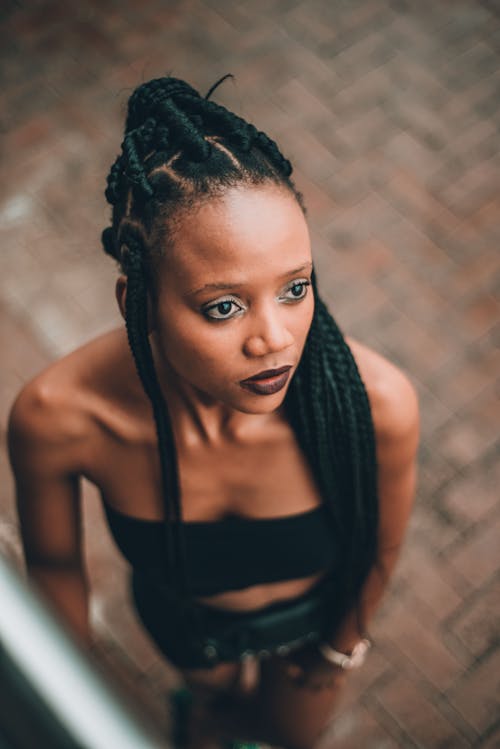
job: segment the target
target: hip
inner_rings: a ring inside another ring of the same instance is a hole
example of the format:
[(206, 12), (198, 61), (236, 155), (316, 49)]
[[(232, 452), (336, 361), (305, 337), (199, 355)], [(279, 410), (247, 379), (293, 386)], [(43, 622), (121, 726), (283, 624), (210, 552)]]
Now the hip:
[(260, 660), (276, 655), (285, 655), (310, 643), (324, 638), (331, 630), (338, 618), (339, 612), (336, 603), (336, 583), (331, 576), (323, 579), (305, 594), (249, 611), (230, 611), (203, 604), (191, 599), (185, 602), (178, 599), (171, 588), (149, 579), (145, 574), (134, 571), (131, 579), (132, 597), (139, 617), (158, 648), (173, 664), (182, 669), (211, 668), (219, 664), (240, 661), (252, 656)]

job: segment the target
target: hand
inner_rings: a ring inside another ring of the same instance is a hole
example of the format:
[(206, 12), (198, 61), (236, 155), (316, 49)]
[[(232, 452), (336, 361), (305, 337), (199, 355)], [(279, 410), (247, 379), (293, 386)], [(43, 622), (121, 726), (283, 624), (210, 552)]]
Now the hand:
[(324, 658), (318, 649), (317, 644), (311, 644), (291, 654), (285, 658), (285, 671), (288, 677), (299, 687), (315, 691), (336, 686), (345, 680), (346, 675), (346, 671), (341, 668), (330, 663)]

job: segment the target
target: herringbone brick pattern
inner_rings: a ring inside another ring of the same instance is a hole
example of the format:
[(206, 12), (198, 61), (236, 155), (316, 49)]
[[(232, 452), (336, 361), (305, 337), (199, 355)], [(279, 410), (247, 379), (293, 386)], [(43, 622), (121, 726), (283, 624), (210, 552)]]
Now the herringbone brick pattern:
[[(363, 670), (353, 676), (322, 745), (342, 749), (500, 747), (500, 520), (498, 446), (500, 415), (496, 377), (500, 367), (497, 344), (500, 218), (500, 5), (493, 1), (341, 0), (163, 1), (107, 1), (76, 4), (59, 2), (5, 3), (3, 7), (1, 113), (2, 144), (0, 290), (2, 366), (1, 419), (3, 442), (7, 410), (20, 386), (46, 364), (101, 332), (121, 324), (113, 296), (115, 269), (99, 247), (99, 234), (110, 218), (103, 196), (106, 173), (118, 150), (125, 102), (132, 88), (142, 80), (172, 71), (203, 90), (227, 71), (237, 76), (218, 91), (217, 98), (270, 132), (296, 166), (297, 182), (307, 201), (321, 289), (343, 330), (390, 357), (410, 374), (420, 394), (423, 421), (418, 496), (401, 561), (372, 629), (375, 647)], [(125, 597), (124, 566), (107, 535), (95, 490), (85, 483), (84, 494), (88, 562), (94, 587), (94, 623), (113, 660), (163, 721), (165, 689), (177, 676), (159, 660), (131, 613)], [(0, 543), (1, 550), (21, 564), (11, 477), (2, 452)]]

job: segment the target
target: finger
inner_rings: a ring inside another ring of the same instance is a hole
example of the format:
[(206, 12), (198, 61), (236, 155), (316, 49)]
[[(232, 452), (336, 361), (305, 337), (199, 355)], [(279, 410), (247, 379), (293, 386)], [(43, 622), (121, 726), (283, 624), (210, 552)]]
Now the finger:
[(254, 657), (249, 657), (242, 660), (238, 676), (237, 691), (244, 695), (248, 695), (256, 690), (258, 686), (260, 678), (260, 663), (258, 659)]

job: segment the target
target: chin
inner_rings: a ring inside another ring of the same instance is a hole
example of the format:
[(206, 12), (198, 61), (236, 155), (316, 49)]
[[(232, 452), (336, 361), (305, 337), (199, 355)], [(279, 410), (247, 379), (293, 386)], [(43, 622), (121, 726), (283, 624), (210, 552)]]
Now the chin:
[(255, 403), (253, 404), (248, 403), (235, 405), (234, 408), (243, 413), (258, 415), (263, 415), (271, 413), (278, 410), (283, 404), (286, 396), (279, 392), (280, 397), (278, 398), (271, 396), (255, 396)]

